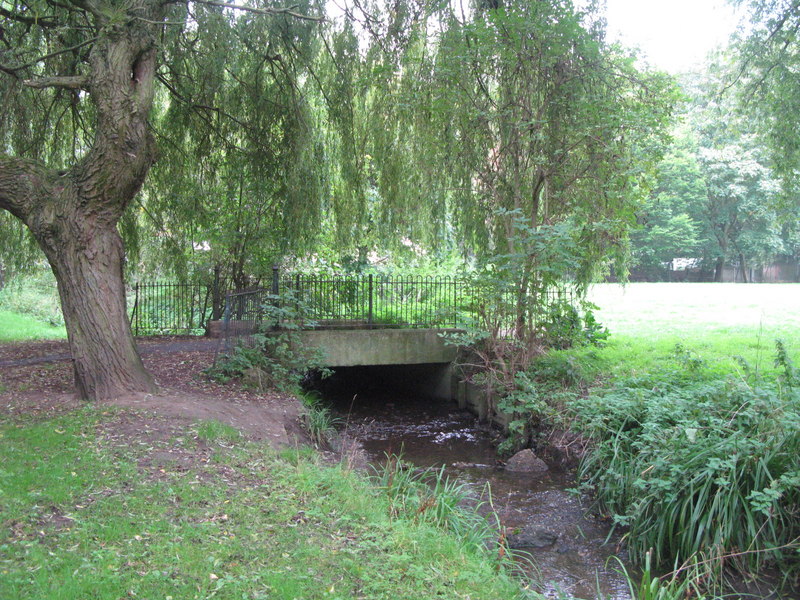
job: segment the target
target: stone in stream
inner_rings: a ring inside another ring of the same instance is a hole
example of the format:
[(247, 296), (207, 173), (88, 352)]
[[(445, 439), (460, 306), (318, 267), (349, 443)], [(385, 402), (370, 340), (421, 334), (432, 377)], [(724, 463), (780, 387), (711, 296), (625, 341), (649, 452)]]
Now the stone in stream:
[(512, 456), (507, 462), (505, 468), (509, 471), (535, 473), (543, 473), (549, 470), (547, 464), (533, 453), (532, 449), (525, 449)]
[(558, 540), (559, 534), (542, 529), (532, 529), (530, 530), (524, 530), (519, 533), (507, 535), (507, 541), (510, 548), (545, 548), (553, 545)]

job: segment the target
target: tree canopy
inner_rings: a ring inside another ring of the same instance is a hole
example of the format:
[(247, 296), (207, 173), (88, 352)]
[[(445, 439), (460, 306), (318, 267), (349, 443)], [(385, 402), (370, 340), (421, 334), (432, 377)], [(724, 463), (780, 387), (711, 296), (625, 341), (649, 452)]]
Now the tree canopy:
[[(0, 92), (5, 100), (0, 118), (0, 206), (27, 228), (56, 273), (81, 395), (99, 397), (154, 388), (139, 361), (125, 316), (123, 239), (135, 259), (182, 274), (214, 268), (240, 287), (256, 282), (281, 257), (309, 255), (325, 242), (360, 255), (378, 246), (457, 244), (464, 253), (524, 255), (520, 292), (566, 274), (585, 282), (609, 256), (624, 259), (635, 207), (645, 196), (653, 168), (665, 145), (675, 89), (667, 76), (636, 70), (633, 56), (605, 42), (598, 12), (578, 10), (569, 1), (464, 5), (420, 0), (348, 4), (343, 19), (322, 23), (323, 5), (306, 0), (290, 8), (265, 0), (245, 4), (200, 0), (165, 3), (155, 0), (38, 0), (0, 4), (4, 21), (0, 43)], [(554, 242), (565, 243), (572, 258), (557, 272), (549, 259)], [(0, 226), (18, 238), (22, 230), (4, 214)], [(16, 243), (0, 247), (20, 256)], [(531, 235), (518, 236), (520, 225)]]
[(730, 76), (728, 86), (737, 93), (743, 110), (757, 125), (770, 149), (773, 166), (782, 179), (789, 199), (800, 191), (800, 126), (800, 41), (797, 36), (800, 29), (800, 2), (796, 0), (732, 0), (734, 4), (744, 6), (748, 12), (750, 27), (737, 35), (732, 46), (738, 58)]

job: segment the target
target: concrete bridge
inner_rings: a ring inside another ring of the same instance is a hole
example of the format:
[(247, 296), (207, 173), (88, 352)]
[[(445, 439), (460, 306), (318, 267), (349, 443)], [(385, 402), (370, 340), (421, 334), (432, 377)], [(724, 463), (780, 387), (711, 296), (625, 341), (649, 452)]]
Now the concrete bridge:
[(447, 401), (456, 401), (460, 407), (470, 410), (482, 420), (490, 419), (504, 428), (508, 422), (507, 414), (490, 414), (488, 401), (482, 389), (458, 378), (454, 363), (459, 350), (457, 346), (446, 343), (442, 334), (455, 330), (429, 329), (346, 329), (302, 331), (299, 335), (306, 346), (319, 349), (323, 353), (325, 365), (335, 370), (362, 367), (376, 368), (385, 367), (404, 368), (408, 375), (402, 383), (404, 390), (412, 390), (421, 395)]
[(446, 344), (442, 334), (447, 330), (430, 329), (329, 329), (327, 330), (307, 330), (298, 333), (306, 347), (319, 349), (325, 358), (326, 367), (337, 367), (425, 364), (450, 364), (456, 359), (457, 346)]
[(333, 330), (306, 330), (299, 334), (304, 345), (321, 351), (325, 366), (338, 370), (354, 367), (405, 367), (409, 373), (404, 384), (405, 389), (412, 389), (417, 393), (443, 400), (458, 400), (458, 383), (453, 366), (458, 350), (456, 346), (446, 344), (442, 336), (443, 330), (433, 329), (348, 329)]
[[(475, 291), (466, 280), (443, 277), (416, 277), (364, 275), (339, 276), (298, 274), (282, 275), (275, 269), (271, 288), (228, 294), (226, 298), (225, 320), (218, 323), (219, 335), (228, 339), (250, 334), (254, 331), (290, 326), (300, 337), (304, 345), (322, 351), (325, 366), (335, 369), (406, 366), (417, 375), (419, 390), (435, 397), (456, 401), (484, 418), (488, 416), (488, 403), (479, 390), (455, 377), (453, 365), (459, 348), (445, 342), (442, 333), (461, 330), (477, 317)], [(556, 303), (571, 300), (571, 293), (565, 290), (554, 290), (545, 300)]]

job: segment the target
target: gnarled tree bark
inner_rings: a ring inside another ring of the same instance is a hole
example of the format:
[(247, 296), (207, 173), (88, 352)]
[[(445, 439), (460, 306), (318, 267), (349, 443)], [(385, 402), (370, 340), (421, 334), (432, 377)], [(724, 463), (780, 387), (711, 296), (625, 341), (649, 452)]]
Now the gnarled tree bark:
[(79, 87), (87, 91), (96, 111), (95, 141), (84, 157), (66, 171), (58, 172), (39, 162), (0, 155), (0, 209), (7, 209), (26, 224), (45, 253), (57, 280), (74, 366), (76, 387), (80, 396), (89, 399), (105, 399), (138, 392), (155, 392), (155, 384), (144, 368), (136, 348), (127, 317), (123, 276), (124, 249), (116, 225), (128, 205), (138, 192), (156, 156), (156, 147), (146, 119), (152, 106), (156, 59), (154, 36), (161, 13), (161, 2), (135, 0), (115, 5), (114, 9), (132, 16), (109, 23), (106, 14), (91, 3), (72, 1), (73, 5), (88, 10), (96, 21), (97, 37), (89, 54), (87, 75), (26, 80), (29, 87)]

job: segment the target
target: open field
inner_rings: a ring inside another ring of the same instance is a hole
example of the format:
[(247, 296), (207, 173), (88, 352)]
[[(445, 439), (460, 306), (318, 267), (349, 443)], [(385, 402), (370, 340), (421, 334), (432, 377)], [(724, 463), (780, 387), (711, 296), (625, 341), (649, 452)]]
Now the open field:
[(32, 317), (5, 310), (0, 310), (0, 341), (4, 341), (46, 339), (62, 339), (66, 337), (66, 329), (62, 326), (52, 326), (36, 319)]
[(725, 372), (736, 369), (735, 356), (741, 356), (754, 366), (768, 370), (772, 365), (775, 339), (782, 339), (795, 361), (800, 354), (800, 284), (790, 284), (637, 283), (624, 286), (617, 284), (600, 284), (593, 286), (588, 299), (600, 308), (595, 312), (598, 320), (610, 329), (611, 335), (609, 346), (601, 351), (617, 374), (651, 368), (673, 354), (677, 343)]
[(669, 283), (633, 283), (626, 286), (615, 284), (595, 284), (590, 291), (589, 299), (599, 307), (598, 316), (614, 333), (622, 335), (643, 334), (654, 337), (679, 336), (689, 333), (748, 333), (761, 330), (763, 334), (771, 337), (800, 331), (800, 284), (761, 284)]

